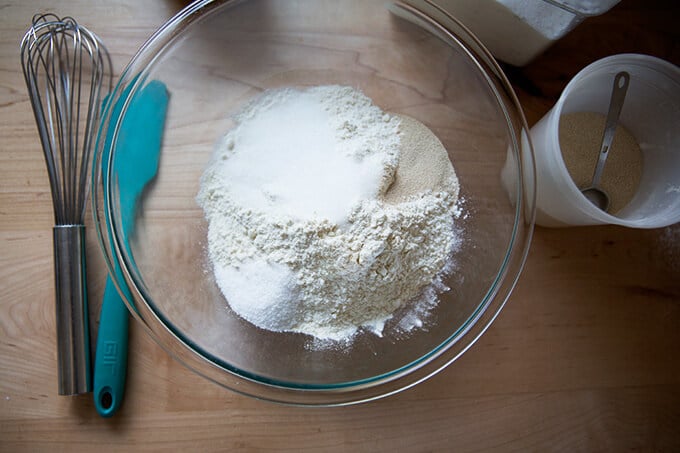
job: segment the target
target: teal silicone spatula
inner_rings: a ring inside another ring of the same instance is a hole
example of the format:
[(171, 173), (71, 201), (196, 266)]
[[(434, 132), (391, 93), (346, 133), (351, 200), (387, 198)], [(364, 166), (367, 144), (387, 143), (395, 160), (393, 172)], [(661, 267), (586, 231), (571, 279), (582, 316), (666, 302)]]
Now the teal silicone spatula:
[[(118, 179), (120, 190), (121, 223), (127, 243), (134, 233), (136, 209), (140, 197), (148, 183), (155, 178), (158, 169), (160, 149), (168, 101), (168, 93), (165, 85), (158, 81), (151, 81), (133, 96), (121, 121), (116, 145), (114, 167), (111, 176)], [(127, 366), (129, 312), (111, 279), (108, 276), (101, 310), (94, 369), (94, 400), (97, 411), (103, 417), (111, 417), (120, 406), (124, 394)], [(112, 114), (113, 118), (120, 116), (122, 107), (119, 102), (113, 108)], [(109, 150), (111, 137), (107, 136), (105, 150)], [(127, 288), (121, 288), (129, 299)], [(108, 171), (105, 167), (104, 178), (108, 177)], [(120, 275), (120, 269), (116, 267), (114, 271)], [(103, 159), (106, 165), (107, 159)]]

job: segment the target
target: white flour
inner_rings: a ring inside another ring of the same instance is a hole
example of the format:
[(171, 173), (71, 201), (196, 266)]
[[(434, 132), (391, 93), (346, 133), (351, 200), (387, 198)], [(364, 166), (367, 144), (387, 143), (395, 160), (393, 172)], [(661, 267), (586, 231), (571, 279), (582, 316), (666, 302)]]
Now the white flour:
[(198, 199), (209, 223), (208, 249), (218, 284), (232, 309), (249, 322), (267, 330), (300, 332), (322, 339), (341, 340), (351, 338), (362, 326), (381, 336), (384, 324), (397, 309), (417, 298), (426, 298), (431, 305), (443, 288), (440, 279), (459, 242), (452, 223), (459, 188), (451, 164), (444, 190), (422, 190), (396, 203), (384, 196), (396, 177), (400, 154), (399, 118), (380, 111), (365, 95), (349, 87), (327, 86), (306, 89), (269, 91), (250, 104), (236, 118), (236, 127), (222, 140), (202, 178)]

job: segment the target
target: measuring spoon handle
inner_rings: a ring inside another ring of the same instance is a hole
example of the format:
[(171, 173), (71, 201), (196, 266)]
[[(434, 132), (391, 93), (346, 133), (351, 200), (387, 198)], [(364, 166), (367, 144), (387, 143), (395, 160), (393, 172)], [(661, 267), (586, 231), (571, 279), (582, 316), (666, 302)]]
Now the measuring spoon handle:
[(592, 181), (591, 186), (599, 186), (600, 181), (604, 167), (617, 127), (620, 114), (628, 88), (630, 79), (629, 73), (622, 71), (616, 74), (612, 88), (611, 98), (608, 112), (606, 118), (605, 126), (599, 154)]

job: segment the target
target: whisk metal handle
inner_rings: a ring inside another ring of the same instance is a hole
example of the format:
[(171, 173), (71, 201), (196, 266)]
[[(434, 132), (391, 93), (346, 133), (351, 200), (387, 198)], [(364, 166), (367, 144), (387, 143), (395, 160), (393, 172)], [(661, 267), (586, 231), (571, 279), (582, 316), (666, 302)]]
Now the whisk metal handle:
[(92, 388), (90, 357), (90, 348), (85, 266), (86, 261), (85, 232), (85, 225), (56, 225), (53, 230), (55, 269), (57, 348), (58, 358), (58, 390), (60, 395), (73, 395), (90, 392)]

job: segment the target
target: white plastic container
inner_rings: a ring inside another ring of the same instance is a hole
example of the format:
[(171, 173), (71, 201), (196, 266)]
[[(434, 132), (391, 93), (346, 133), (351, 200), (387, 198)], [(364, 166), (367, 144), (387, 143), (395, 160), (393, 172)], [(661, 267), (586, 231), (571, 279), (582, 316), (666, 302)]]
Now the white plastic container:
[(545, 50), (553, 43), (564, 36), (587, 17), (603, 14), (617, 4), (620, 0), (432, 0), (446, 10), (468, 27), (492, 53), (495, 57), (507, 63), (517, 66), (524, 66)]
[[(596, 61), (579, 72), (567, 85), (557, 103), (530, 131), (536, 159), (537, 203), (536, 224), (546, 226), (613, 224), (638, 228), (653, 228), (667, 226), (680, 221), (680, 68), (661, 59), (639, 54), (620, 54)], [(613, 215), (598, 209), (585, 198), (571, 178), (562, 157), (559, 141), (559, 122), (562, 114), (585, 111), (607, 114), (613, 80), (616, 74), (624, 70), (630, 73), (630, 83), (619, 122), (630, 131), (640, 146), (643, 156), (641, 181), (633, 198), (625, 208)]]

